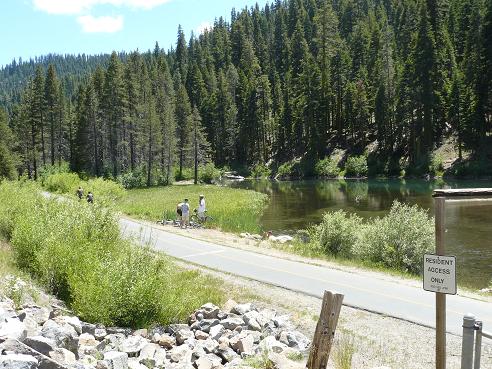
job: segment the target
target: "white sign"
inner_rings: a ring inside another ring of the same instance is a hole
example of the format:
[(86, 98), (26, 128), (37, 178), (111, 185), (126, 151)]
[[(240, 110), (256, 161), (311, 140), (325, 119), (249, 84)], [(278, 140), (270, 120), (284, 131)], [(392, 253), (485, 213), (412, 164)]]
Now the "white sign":
[(456, 285), (456, 256), (443, 256), (432, 254), (425, 254), (423, 258), (423, 287), (425, 291), (438, 292), (448, 294), (456, 294), (457, 290)]

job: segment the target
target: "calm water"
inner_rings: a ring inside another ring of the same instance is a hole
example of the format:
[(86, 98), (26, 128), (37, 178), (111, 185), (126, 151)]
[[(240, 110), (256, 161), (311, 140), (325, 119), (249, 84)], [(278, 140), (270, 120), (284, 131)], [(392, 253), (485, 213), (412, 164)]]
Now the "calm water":
[[(270, 199), (262, 219), (263, 228), (267, 230), (290, 232), (319, 222), (324, 212), (342, 209), (349, 212), (354, 212), (365, 218), (383, 215), (387, 213), (393, 201), (397, 200), (410, 204), (417, 204), (433, 213), (432, 189), (440, 188), (492, 187), (492, 182), (478, 181), (459, 181), (439, 182), (420, 180), (313, 180), (311, 181), (284, 181), (280, 182), (262, 181), (247, 181), (232, 183), (231, 186), (251, 189), (268, 194)], [(492, 278), (492, 201), (487, 202), (463, 202), (446, 204), (446, 248), (447, 254), (456, 256), (458, 268), (458, 283), (475, 288), (487, 287)]]

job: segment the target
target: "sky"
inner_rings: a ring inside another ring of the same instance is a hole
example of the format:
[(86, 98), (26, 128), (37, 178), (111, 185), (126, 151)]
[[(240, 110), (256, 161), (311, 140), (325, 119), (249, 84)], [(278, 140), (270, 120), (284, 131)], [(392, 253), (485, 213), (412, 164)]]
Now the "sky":
[(221, 16), (230, 21), (231, 8), (240, 9), (253, 6), (257, 1), (262, 8), (267, 0), (0, 0), (0, 67), (20, 57), (24, 60), (49, 53), (66, 54), (90, 54), (109, 53), (113, 51), (132, 51), (138, 49), (142, 51), (153, 49), (156, 41), (166, 50), (175, 44), (178, 26), (181, 24), (188, 40), (192, 31), (196, 34), (211, 26), (216, 18)]

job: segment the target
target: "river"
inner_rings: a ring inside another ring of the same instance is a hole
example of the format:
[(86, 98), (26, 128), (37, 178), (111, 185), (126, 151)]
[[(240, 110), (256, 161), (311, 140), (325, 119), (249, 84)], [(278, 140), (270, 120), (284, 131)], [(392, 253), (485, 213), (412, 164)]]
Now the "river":
[[(410, 204), (416, 204), (433, 214), (433, 206), (432, 191), (436, 188), (451, 188), (492, 187), (492, 181), (454, 181), (396, 180), (320, 180), (286, 181), (266, 181), (244, 180), (246, 181), (230, 183), (234, 187), (252, 189), (269, 195), (269, 202), (261, 220), (263, 229), (281, 232), (290, 232), (308, 227), (319, 222), (325, 212), (342, 209), (348, 212), (353, 212), (364, 218), (386, 215), (395, 199)], [(492, 200), (482, 202), (455, 202), (446, 204), (446, 231), (445, 238), (446, 254), (457, 256), (457, 277), (460, 285), (472, 288), (483, 288), (488, 286), (492, 278)]]

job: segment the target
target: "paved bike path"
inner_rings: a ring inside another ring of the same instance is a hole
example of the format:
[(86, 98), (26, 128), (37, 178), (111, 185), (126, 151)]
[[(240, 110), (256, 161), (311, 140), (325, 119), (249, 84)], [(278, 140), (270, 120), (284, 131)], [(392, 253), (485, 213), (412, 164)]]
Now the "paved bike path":
[[(435, 294), (422, 289), (393, 281), (356, 273), (338, 270), (261, 254), (194, 239), (168, 232), (150, 225), (127, 219), (120, 219), (120, 225), (124, 234), (136, 236), (142, 243), (151, 241), (154, 248), (176, 258), (225, 272), (293, 290), (321, 298), (325, 289), (345, 294), (344, 304), (425, 325), (435, 328)], [(447, 295), (447, 331), (460, 335), (462, 331), (462, 318), (465, 313), (472, 313), (484, 322), (484, 330), (492, 330), (492, 303), (477, 300), (456, 295)]]

